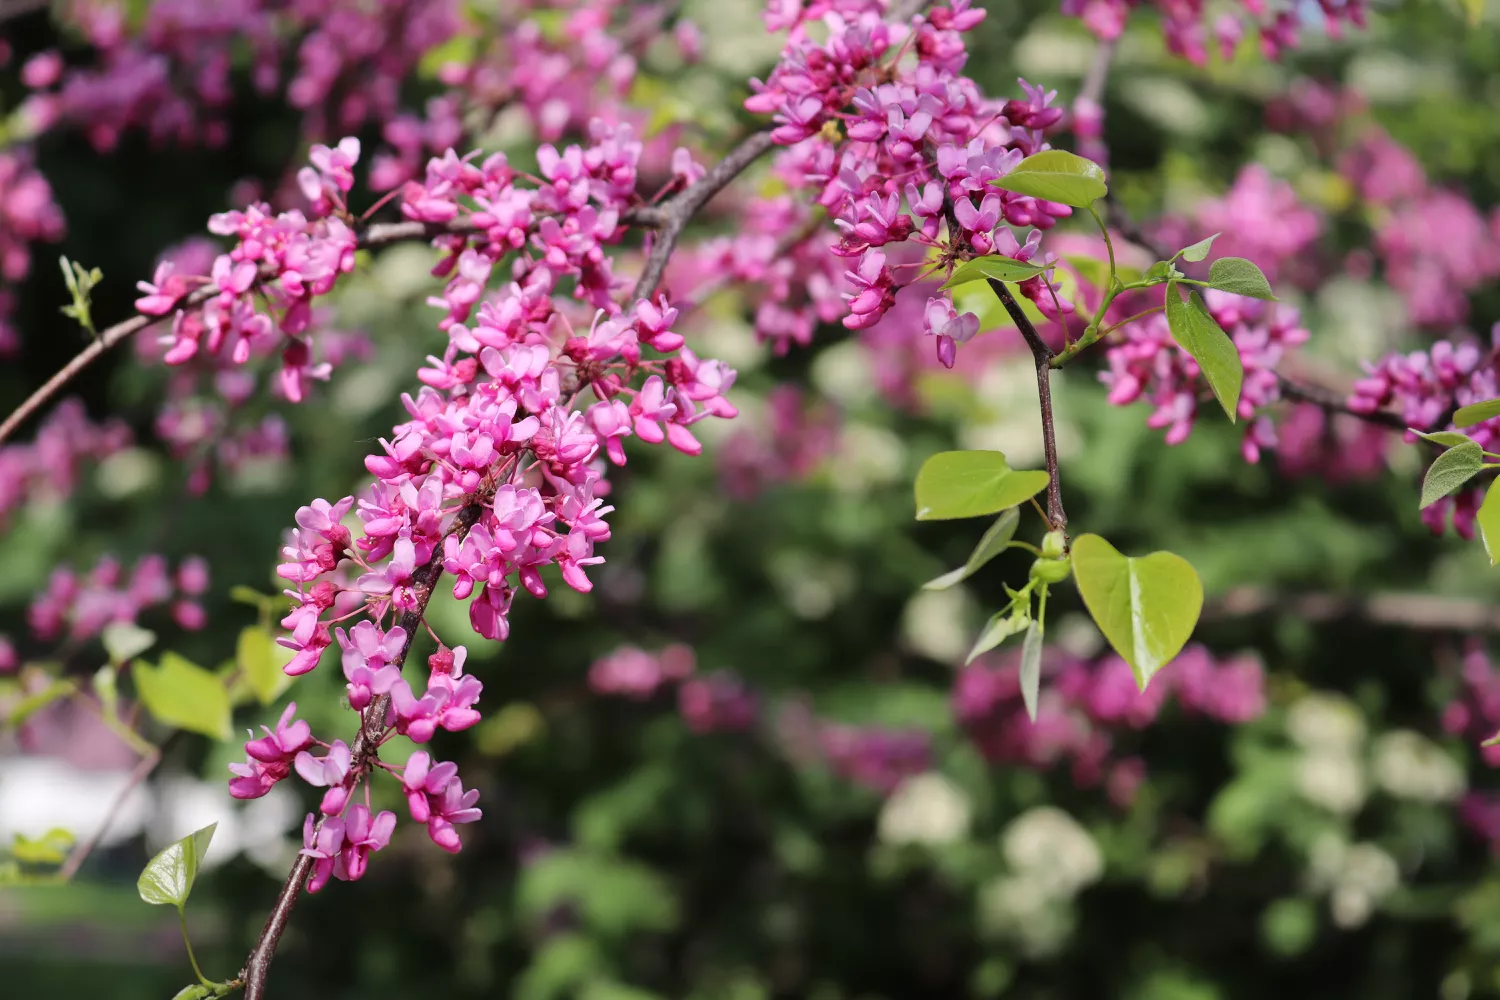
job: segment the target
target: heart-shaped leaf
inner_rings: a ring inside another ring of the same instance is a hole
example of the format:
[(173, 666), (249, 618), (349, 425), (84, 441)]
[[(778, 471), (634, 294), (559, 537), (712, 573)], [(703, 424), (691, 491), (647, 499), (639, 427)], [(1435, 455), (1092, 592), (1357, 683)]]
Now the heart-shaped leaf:
[(1459, 427), (1468, 427), (1500, 415), (1500, 399), (1492, 399), (1464, 406), (1455, 412), (1452, 423)]
[(231, 732), (231, 711), (229, 695), (223, 682), (212, 673), (169, 651), (164, 653), (157, 668), (145, 663), (137, 663), (132, 670), (138, 695), (152, 716), (163, 723), (218, 739), (227, 739)]
[(1468, 440), (1439, 454), (1425, 473), (1421, 489), (1420, 508), (1424, 509), (1441, 499), (1457, 491), (1484, 467), (1483, 450), (1476, 441)]
[(1047, 269), (1046, 265), (1036, 265), (999, 255), (989, 255), (968, 260), (958, 267), (943, 286), (943, 290), (980, 280), (993, 279), (1012, 282), (1021, 281), (1041, 273)]
[(1204, 239), (1180, 250), (1175, 256), (1190, 262), (1200, 262), (1205, 259), (1211, 249), (1213, 243), (1220, 233), (1216, 233)]
[(1196, 361), (1211, 389), (1232, 423), (1237, 420), (1237, 408), (1243, 377), (1243, 367), (1238, 348), (1210, 314), (1200, 295), (1194, 291), (1184, 303), (1176, 281), (1168, 283), (1166, 291), (1166, 316), (1172, 336)]
[(1004, 512), (986, 531), (964, 565), (924, 584), (924, 590), (941, 590), (953, 586), (977, 572), (980, 568), (1003, 551), (1014, 535), (1019, 519), (1019, 509), (1012, 507)]
[(1033, 620), (1028, 627), (1023, 643), (1019, 675), (1019, 680), (1024, 706), (1030, 720), (1034, 723), (1037, 715), (1042, 647), (1042, 634), (1040, 623)]
[(1100, 536), (1089, 534), (1074, 540), (1071, 550), (1074, 578), (1087, 609), (1114, 650), (1131, 665), (1139, 687), (1144, 690), (1151, 677), (1180, 651), (1192, 634), (1202, 608), (1203, 590), (1197, 573), (1184, 558), (1162, 550), (1143, 557), (1126, 557)]
[(181, 908), (188, 899), (200, 865), (214, 834), (217, 824), (213, 823), (167, 846), (147, 863), (138, 880), (138, 893), (145, 902), (156, 905), (171, 904)]
[(1487, 490), (1483, 501), (1477, 513), (1477, 522), (1483, 544), (1493, 566), (1500, 562), (1500, 522), (1500, 491), (1492, 484)]
[(1108, 190), (1103, 169), (1098, 164), (1070, 152), (1054, 149), (1037, 153), (1024, 159), (1008, 174), (993, 181), (996, 186), (1021, 194), (1078, 208), (1085, 208), (1106, 195)]
[(1022, 503), (1047, 486), (1050, 478), (1046, 472), (1011, 470), (1003, 454), (997, 451), (950, 451), (935, 454), (924, 463), (915, 481), (916, 520), (957, 519), (991, 514)]
[(1247, 259), (1236, 257), (1225, 257), (1217, 260), (1210, 266), (1209, 285), (1216, 289), (1253, 298), (1276, 301), (1277, 300), (1266, 277), (1257, 265)]

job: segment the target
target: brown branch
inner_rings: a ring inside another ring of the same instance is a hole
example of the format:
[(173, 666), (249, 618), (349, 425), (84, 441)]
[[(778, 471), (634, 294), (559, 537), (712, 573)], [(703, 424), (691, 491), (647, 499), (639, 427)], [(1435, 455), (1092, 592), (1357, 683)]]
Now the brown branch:
[(72, 879), (99, 844), (112, 825), (118, 813), (131, 794), (148, 778), (161, 760), (162, 748), (153, 747), (150, 753), (143, 755), (129, 775), (125, 784), (110, 803), (103, 818), (90, 836), (71, 852), (57, 873), (57, 878), (64, 882)]
[[(0, 424), (0, 443), (8, 438), (18, 427), (79, 373), (107, 351), (134, 335), (168, 318), (137, 315), (101, 331), (90, 344), (36, 390)], [(472, 234), (476, 228), (465, 219), (442, 225), (411, 221), (371, 224), (357, 234), (357, 246), (361, 249), (375, 249), (398, 243), (432, 239), (438, 236)], [(661, 208), (642, 207), (628, 210), (620, 219), (623, 225), (644, 228), (656, 228), (666, 222), (666, 215)], [(181, 306), (188, 308), (200, 306), (219, 293), (217, 285), (209, 284), (195, 290), (182, 301)], [(259, 280), (264, 281), (274, 277), (274, 271), (264, 268)]]
[(1316, 622), (1347, 620), (1425, 631), (1500, 632), (1500, 608), (1490, 601), (1446, 597), (1428, 594), (1396, 593), (1360, 597), (1318, 592), (1279, 595), (1260, 587), (1246, 586), (1232, 589), (1204, 607), (1204, 620), (1224, 620), (1271, 614), (1291, 614), (1302, 620)]
[[(247, 1000), (263, 1000), (269, 967), (302, 889), (316, 861), (311, 856), (299, 854), (285, 881), (259, 938), (240, 973), (245, 986)], [(385, 721), (391, 698), (387, 693), (375, 699), (362, 713), (360, 727), (350, 749), (352, 764), (346, 783), (352, 788), (373, 766), (379, 744), (385, 735)], [(441, 573), (444, 547), (439, 544), (429, 560), (413, 577), (417, 606), (398, 617), (397, 626), (405, 630), (406, 640), (394, 665), (399, 669), (404, 667)], [(461, 540), (479, 519), (486, 505), (483, 499), (475, 499), (462, 508), (448, 533)]]

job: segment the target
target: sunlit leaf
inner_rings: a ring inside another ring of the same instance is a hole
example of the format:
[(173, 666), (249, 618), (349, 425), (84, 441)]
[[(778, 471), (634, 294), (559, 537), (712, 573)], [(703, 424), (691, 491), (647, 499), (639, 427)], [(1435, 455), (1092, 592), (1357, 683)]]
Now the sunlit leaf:
[(1493, 566), (1500, 561), (1500, 492), (1492, 483), (1487, 490), (1483, 501), (1477, 513), (1477, 523), (1483, 544)]
[(1492, 399), (1464, 406), (1455, 412), (1452, 423), (1459, 427), (1468, 427), (1500, 415), (1500, 399)]
[(1003, 454), (997, 451), (950, 451), (935, 454), (924, 463), (915, 481), (916, 519), (921, 520), (957, 519), (991, 514), (1022, 503), (1047, 486), (1050, 478), (1046, 472), (1013, 470), (1008, 465)]
[(231, 715), (229, 695), (222, 681), (212, 673), (172, 652), (165, 652), (156, 668), (144, 663), (137, 663), (132, 672), (140, 699), (152, 716), (162, 723), (219, 739), (227, 739), (231, 731)]
[(1205, 259), (1211, 249), (1213, 243), (1220, 233), (1216, 233), (1208, 237), (1178, 251), (1175, 256), (1190, 262), (1199, 262)]
[(989, 255), (968, 260), (958, 267), (941, 288), (945, 290), (977, 280), (992, 279), (1015, 282), (1027, 279), (1043, 272), (1047, 266), (1040, 266), (1000, 255)]
[(156, 905), (171, 904), (181, 908), (189, 897), (201, 862), (207, 851), (217, 825), (214, 823), (198, 830), (166, 847), (148, 862), (138, 880), (138, 892), (143, 901)]
[(1275, 296), (1267, 279), (1259, 267), (1247, 259), (1236, 257), (1225, 257), (1214, 261), (1210, 268), (1209, 285), (1216, 289), (1253, 298), (1276, 301)]
[(1151, 677), (1180, 651), (1192, 634), (1202, 608), (1203, 590), (1197, 573), (1184, 558), (1162, 550), (1143, 557), (1126, 557), (1100, 536), (1087, 534), (1074, 540), (1071, 551), (1074, 577), (1086, 607), (1115, 651), (1131, 666), (1140, 689), (1144, 689)]
[(1243, 367), (1238, 348), (1210, 314), (1200, 295), (1192, 292), (1186, 302), (1182, 299), (1176, 282), (1169, 282), (1166, 291), (1166, 316), (1172, 336), (1196, 361), (1215, 396), (1232, 423), (1237, 420), (1237, 408), (1243, 377)]
[(1070, 152), (1054, 149), (1037, 153), (1022, 160), (1012, 172), (991, 182), (997, 186), (1021, 194), (1078, 208), (1085, 208), (1106, 195), (1108, 191), (1103, 170), (1098, 164)]
[(986, 531), (964, 565), (924, 584), (924, 589), (941, 590), (953, 586), (977, 572), (981, 567), (1001, 553), (1013, 538), (1019, 519), (1019, 510), (1013, 507), (1005, 511)]
[(971, 662), (979, 656), (1000, 645), (1005, 639), (1026, 629), (1030, 623), (1029, 601), (997, 613), (989, 619), (967, 657), (966, 663)]
[(1484, 467), (1483, 449), (1476, 441), (1468, 440), (1441, 453), (1428, 468), (1423, 480), (1420, 498), (1420, 508), (1424, 509), (1441, 499), (1457, 491)]
[(258, 626), (250, 626), (241, 631), (236, 648), (236, 663), (248, 687), (262, 704), (272, 703), (294, 680), (283, 672), (283, 668), (290, 659), (291, 652), (275, 642), (269, 631)]
[(151, 647), (156, 641), (155, 633), (129, 622), (113, 622), (105, 627), (101, 634), (101, 639), (112, 665), (119, 666), (132, 659)]

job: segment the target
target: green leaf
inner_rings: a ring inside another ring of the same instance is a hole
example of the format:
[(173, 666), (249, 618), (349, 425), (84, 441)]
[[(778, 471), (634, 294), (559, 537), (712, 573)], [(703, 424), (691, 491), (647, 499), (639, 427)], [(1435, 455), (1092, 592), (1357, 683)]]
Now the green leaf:
[(1500, 562), (1500, 522), (1500, 491), (1496, 491), (1493, 482), (1487, 490), (1483, 501), (1477, 513), (1477, 522), (1483, 544), (1493, 566)]
[(215, 995), (215, 991), (206, 985), (200, 984), (193, 984), (181, 989), (171, 1000), (202, 1000)]
[(268, 630), (258, 626), (248, 626), (240, 632), (236, 649), (236, 664), (250, 689), (262, 704), (271, 704), (294, 680), (283, 672), (283, 668), (290, 659), (290, 655), (283, 655), (284, 648), (277, 644)]
[(1106, 195), (1108, 190), (1103, 169), (1098, 164), (1070, 152), (1054, 149), (1037, 153), (1022, 160), (1011, 173), (991, 182), (1000, 188), (1021, 194), (1084, 209)]
[(1024, 602), (1014, 603), (1006, 609), (993, 615), (986, 624), (967, 657), (966, 663), (970, 663), (980, 655), (998, 646), (1008, 637), (1026, 629), (1031, 621), (1028, 596)]
[(10, 853), (12, 858), (22, 864), (51, 865), (60, 865), (66, 860), (67, 854), (75, 842), (75, 838), (68, 830), (61, 828), (52, 828), (40, 837), (33, 839), (19, 833), (15, 833)]
[(1150, 281), (1158, 283), (1176, 277), (1180, 277), (1181, 273), (1170, 262), (1160, 261), (1155, 263), (1145, 272), (1144, 279)]
[(1023, 643), (1019, 675), (1019, 679), (1024, 705), (1030, 720), (1036, 722), (1042, 648), (1042, 638), (1041, 623), (1033, 620), (1028, 627)]
[(1451, 431), (1442, 431), (1430, 433), (1425, 433), (1412, 428), (1407, 428), (1410, 432), (1423, 439), (1445, 447), (1453, 447), (1473, 440), (1466, 435)]
[(10, 727), (18, 726), (32, 714), (55, 701), (72, 695), (78, 688), (77, 683), (71, 679), (52, 680), (48, 686), (27, 696), (10, 706), (9, 716), (4, 720)]
[(217, 825), (213, 823), (169, 845), (149, 861), (139, 877), (137, 887), (141, 900), (154, 905), (171, 904), (181, 908), (189, 897), (201, 862), (207, 851)]
[(1477, 26), (1482, 20), (1485, 8), (1485, 0), (1460, 0), (1462, 6), (1467, 16), (1467, 20), (1471, 26)]
[(102, 630), (101, 639), (112, 665), (117, 667), (134, 658), (152, 646), (156, 640), (155, 633), (129, 622), (113, 622)]
[(1216, 233), (1200, 241), (1178, 251), (1174, 258), (1181, 258), (1190, 262), (1199, 262), (1206, 258), (1211, 249), (1213, 243), (1220, 233)]
[(1277, 300), (1266, 277), (1256, 264), (1246, 259), (1237, 257), (1225, 257), (1217, 260), (1210, 266), (1209, 285), (1216, 289), (1253, 298), (1276, 301)]
[(257, 608), (267, 607), (268, 602), (275, 599), (270, 595), (265, 595), (245, 585), (236, 585), (230, 588), (229, 595), (231, 600)]
[(1075, 539), (1071, 551), (1074, 577), (1086, 607), (1115, 651), (1131, 665), (1140, 688), (1144, 690), (1151, 677), (1180, 651), (1190, 637), (1201, 611), (1203, 596), (1201, 581), (1190, 563), (1171, 552), (1159, 551), (1143, 557), (1126, 557), (1100, 536), (1087, 534)]
[(227, 739), (231, 734), (230, 701), (224, 683), (212, 673), (172, 652), (164, 652), (157, 667), (138, 662), (132, 670), (139, 697), (153, 717), (163, 723), (218, 739)]
[(933, 455), (922, 466), (915, 483), (916, 520), (933, 520), (967, 518), (991, 514), (1022, 503), (1047, 486), (1051, 479), (1046, 472), (1011, 470), (1003, 454), (997, 451), (949, 451)]
[(1196, 291), (1190, 294), (1188, 301), (1183, 302), (1176, 281), (1168, 283), (1166, 291), (1166, 316), (1172, 336), (1196, 361), (1214, 394), (1232, 423), (1237, 421), (1237, 408), (1243, 377), (1243, 366), (1237, 347), (1210, 314), (1200, 295)]
[(1020, 516), (1017, 508), (1012, 507), (1004, 512), (986, 531), (964, 565), (924, 584), (923, 590), (941, 590), (953, 586), (972, 575), (988, 562), (1004, 551), (1014, 535)]
[(1047, 269), (1047, 265), (1036, 265), (1000, 255), (989, 255), (968, 260), (958, 267), (941, 289), (945, 290), (977, 280), (992, 279), (1015, 282), (1024, 280), (1041, 273)]
[(1423, 480), (1419, 507), (1424, 509), (1441, 499), (1457, 491), (1484, 467), (1483, 450), (1477, 442), (1470, 440), (1450, 448), (1439, 455), (1428, 469)]
[(1492, 399), (1464, 406), (1455, 412), (1452, 423), (1459, 427), (1468, 427), (1500, 415), (1500, 399)]

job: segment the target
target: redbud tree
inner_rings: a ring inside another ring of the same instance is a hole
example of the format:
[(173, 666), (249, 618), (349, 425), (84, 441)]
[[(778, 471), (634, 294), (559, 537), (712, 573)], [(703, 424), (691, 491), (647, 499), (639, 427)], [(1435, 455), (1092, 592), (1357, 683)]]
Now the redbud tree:
[[(193, 951), (188, 894), (204, 880), (220, 825), (187, 824), (152, 839), (137, 895), (173, 905), (194, 979), (178, 996), (290, 995), (341, 969), (379, 982), (357, 929), (390, 920), (403, 904), (371, 906), (383, 864), (448, 895), (463, 858), (499, 857), (525, 934), (525, 965), (478, 897), (443, 910), (448, 929), (413, 928), (462, 970), (416, 974), (525, 996), (995, 994), (1076, 989), (1218, 991), (1235, 960), (1187, 946), (1185, 967), (1124, 950), (1098, 982), (1048, 966), (1092, 928), (1082, 892), (1106, 873), (1170, 899), (1296, 858), (1251, 893), (1264, 946), (1284, 958), (1305, 954), (1322, 925), (1353, 934), (1373, 913), (1450, 920), (1441, 961), (1410, 976), (1443, 996), (1488, 987), (1496, 966), (1492, 874), (1457, 866), (1500, 840), (1497, 799), (1470, 788), (1464, 762), (1498, 763), (1484, 560), (1500, 545), (1500, 384), (1494, 342), (1475, 333), (1500, 273), (1500, 222), (1461, 162), (1483, 160), (1493, 133), (1463, 90), (1493, 61), (1482, 8), (1373, 12), (1354, 0), (1314, 5), (1069, 2), (1032, 11), (972, 0), (773, 0), (765, 5), (461, 0), (0, 3), (0, 347), (12, 400), (0, 422), (0, 517), (15, 615), (0, 640), (6, 759), (79, 759), (94, 743), (122, 778), (79, 830), (18, 825), (0, 878), (60, 895), (117, 851), (128, 804), (174, 773), (215, 774), (213, 815), (234, 817), (234, 847), (251, 854), (246, 817), (293, 809), (260, 850), (282, 887), (259, 874), (234, 896), (240, 935)], [(973, 917), (914, 941), (873, 931), (864, 972), (834, 942), (893, 907), (921, 928), (956, 901)], [(1373, 686), (1350, 658), (1418, 648), (1433, 684)], [(1388, 111), (1428, 71), (1447, 118)], [(1215, 739), (1212, 775), (1192, 772), (1164, 730)], [(282, 946), (311, 955), (304, 985), (271, 975)], [(714, 905), (765, 893), (755, 934)], [(1338, 627), (1375, 625), (1404, 645), (1348, 644)], [(1376, 594), (1419, 565), (1421, 595)]]

